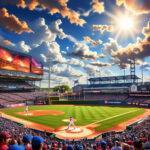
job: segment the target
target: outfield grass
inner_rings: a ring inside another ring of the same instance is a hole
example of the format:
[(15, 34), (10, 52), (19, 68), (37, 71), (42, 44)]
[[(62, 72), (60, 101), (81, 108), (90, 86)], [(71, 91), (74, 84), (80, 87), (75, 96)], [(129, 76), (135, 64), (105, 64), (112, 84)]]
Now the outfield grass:
[(23, 116), (16, 113), (19, 112), (23, 112), (25, 108), (24, 107), (14, 108), (9, 108), (0, 110), (9, 115), (13, 116), (41, 124), (43, 124), (49, 126), (53, 128), (57, 128), (61, 126), (63, 126), (69, 124), (62, 121), (63, 119), (67, 119), (70, 117), (68, 116), (73, 116), (76, 120), (75, 124), (78, 125), (82, 126), (83, 125), (87, 125), (92, 123), (97, 122), (98, 126), (95, 129), (99, 131), (100, 130), (104, 130), (112, 127), (117, 124), (132, 118), (139, 115), (140, 114), (144, 113), (144, 109), (140, 108), (119, 107), (115, 107), (97, 106), (75, 106), (71, 105), (66, 106), (62, 105), (47, 105), (43, 106), (31, 106), (30, 105), (29, 110), (59, 110), (65, 112), (65, 114), (57, 116), (48, 115), (42, 116)]

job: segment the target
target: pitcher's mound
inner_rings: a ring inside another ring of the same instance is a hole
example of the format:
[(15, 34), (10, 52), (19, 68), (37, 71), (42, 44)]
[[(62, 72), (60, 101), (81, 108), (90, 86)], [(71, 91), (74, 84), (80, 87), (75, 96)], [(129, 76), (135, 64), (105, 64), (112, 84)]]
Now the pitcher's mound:
[(55, 116), (62, 115), (65, 113), (63, 111), (53, 110), (32, 110), (27, 113), (25, 112), (18, 112), (18, 114), (26, 116), (38, 116), (51, 115)]

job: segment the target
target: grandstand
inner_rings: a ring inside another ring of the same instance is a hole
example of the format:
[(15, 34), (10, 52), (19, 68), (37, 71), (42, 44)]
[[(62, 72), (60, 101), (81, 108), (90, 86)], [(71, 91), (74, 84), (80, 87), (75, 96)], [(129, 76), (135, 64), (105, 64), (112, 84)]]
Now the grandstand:
[(43, 67), (42, 63), (38, 61), (34, 58), (28, 55), (23, 54), (19, 52), (16, 52), (6, 48), (0, 46), (0, 106), (3, 107), (8, 107), (13, 106), (16, 104), (23, 104), (28, 103), (33, 104), (36, 100), (41, 99), (39, 100), (48, 98), (47, 97), (47, 93), (45, 92), (40, 91), (39, 86), (38, 88), (35, 84), (36, 81), (40, 81), (42, 79), (43, 71)]
[(88, 79), (89, 83), (90, 84), (79, 84), (74, 86), (73, 88), (73, 92), (74, 92), (76, 96), (72, 96), (71, 99), (76, 99), (92, 100), (90, 99), (96, 100), (100, 100), (102, 105), (103, 104), (107, 103), (108, 104), (116, 103), (115, 104), (119, 102), (119, 104), (135, 104), (137, 105), (149, 107), (150, 93), (150, 82), (146, 82), (144, 83), (140, 82), (140, 78), (138, 76), (134, 75), (126, 75), (124, 76), (118, 76), (102, 77), (90, 78)]

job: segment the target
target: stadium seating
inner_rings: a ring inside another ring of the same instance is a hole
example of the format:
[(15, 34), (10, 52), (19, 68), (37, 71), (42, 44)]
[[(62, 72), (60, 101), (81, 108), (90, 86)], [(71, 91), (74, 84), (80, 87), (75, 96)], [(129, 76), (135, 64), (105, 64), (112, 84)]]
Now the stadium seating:
[(14, 103), (14, 104), (27, 101), (34, 100), (42, 98), (46, 98), (48, 96), (46, 92), (40, 91), (37, 91), (33, 92), (10, 92), (0, 93), (0, 104), (3, 105), (4, 103), (6, 107), (8, 105), (6, 104)]
[[(83, 139), (74, 141), (74, 140), (70, 141), (66, 140), (62, 140), (55, 138), (55, 135), (48, 133), (26, 128), (22, 125), (14, 122), (10, 120), (0, 117), (0, 149), (4, 148), (7, 150), (7, 149), (20, 150), (24, 149), (29, 150), (149, 150), (150, 148), (150, 116), (147, 117), (142, 120), (141, 120), (134, 124), (127, 127), (127, 129), (122, 132), (112, 132), (104, 133), (100, 135), (95, 139), (88, 140), (87, 138)], [(9, 143), (7, 142), (8, 140), (9, 138)]]

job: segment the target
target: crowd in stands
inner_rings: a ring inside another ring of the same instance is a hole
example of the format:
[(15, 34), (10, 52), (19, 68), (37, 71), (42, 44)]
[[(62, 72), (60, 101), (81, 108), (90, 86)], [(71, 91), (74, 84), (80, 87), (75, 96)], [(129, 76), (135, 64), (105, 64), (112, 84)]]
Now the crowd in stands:
[(28, 90), (35, 89), (36, 86), (32, 84), (30, 84), (27, 82), (22, 82), (24, 81), (20, 82), (16, 82), (9, 80), (11, 81), (6, 81), (8, 80), (4, 81), (0, 81), (0, 89), (1, 91), (8, 90), (6, 91), (20, 90)]
[(28, 100), (36, 100), (38, 98), (45, 98), (47, 97), (47, 93), (42, 91), (36, 91), (32, 92), (14, 92), (8, 93), (10, 92), (0, 93), (0, 105), (4, 105), (5, 107), (5, 104), (18, 103)]
[(141, 121), (130, 126), (124, 131), (119, 133), (115, 132), (111, 132), (106, 134), (103, 134), (103, 136), (92, 140), (84, 139), (77, 141), (60, 140), (49, 134), (45, 132), (37, 131), (32, 129), (26, 128), (22, 125), (14, 122), (10, 120), (0, 117), (0, 150), (150, 150), (150, 116), (148, 116), (148, 117), (142, 120)]

